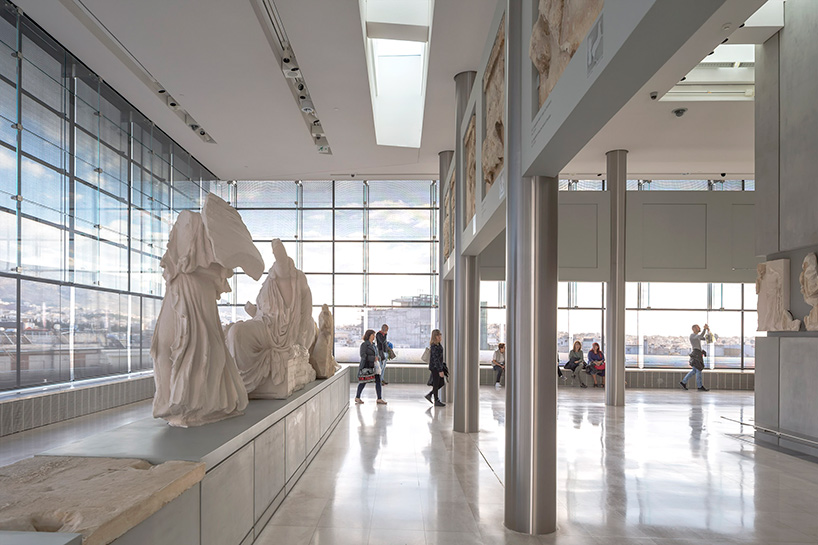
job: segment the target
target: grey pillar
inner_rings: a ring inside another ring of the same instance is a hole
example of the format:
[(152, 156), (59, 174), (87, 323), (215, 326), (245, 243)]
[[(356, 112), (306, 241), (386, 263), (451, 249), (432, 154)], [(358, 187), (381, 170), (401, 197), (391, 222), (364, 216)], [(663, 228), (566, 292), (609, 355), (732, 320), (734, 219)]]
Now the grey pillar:
[(557, 503), (556, 498), (556, 442), (557, 378), (556, 363), (557, 313), (557, 249), (558, 233), (557, 210), (558, 184), (555, 178), (522, 176), (522, 69), (528, 69), (529, 63), (523, 63), (522, 1), (509, 0), (507, 6), (507, 38), (508, 50), (506, 75), (507, 117), (506, 166), (507, 170), (506, 227), (507, 335), (505, 498), (505, 526), (512, 530), (529, 534), (551, 533), (556, 530)]
[(465, 157), (463, 140), (459, 133), (466, 113), (466, 108), (476, 77), (476, 71), (460, 72), (455, 77), (455, 116), (457, 141), (455, 151), (456, 174), (455, 235), (454, 253), (455, 257), (454, 312), (455, 338), (448, 340), (454, 343), (454, 355), (451, 367), (453, 382), (453, 411), (454, 431), (470, 433), (478, 431), (479, 397), (479, 284), (476, 256), (463, 256), (462, 235), (465, 224), (464, 218), (465, 204)]
[[(453, 150), (439, 152), (439, 180), (438, 184), (439, 194), (438, 203), (440, 207), (438, 223), (441, 235), (438, 241), (439, 254), (438, 267), (439, 278), (438, 301), (438, 327), (449, 342), (444, 341), (444, 358), (447, 363), (452, 362), (452, 342), (454, 338), (452, 326), (453, 322), (452, 317), (453, 312), (450, 295), (452, 282), (443, 278), (443, 274), (445, 259), (442, 242), (442, 232), (445, 216), (444, 199), (447, 189), (446, 185), (448, 181), (447, 175), (454, 156)], [(445, 402), (449, 399), (448, 392), (448, 386), (439, 392), (440, 399)]]
[(606, 322), (606, 405), (615, 406), (624, 406), (625, 402), (625, 230), (626, 208), (627, 150), (612, 150), (607, 153), (607, 182), (611, 203), (611, 223), (610, 227), (611, 245), (611, 254), (610, 273), (607, 285)]

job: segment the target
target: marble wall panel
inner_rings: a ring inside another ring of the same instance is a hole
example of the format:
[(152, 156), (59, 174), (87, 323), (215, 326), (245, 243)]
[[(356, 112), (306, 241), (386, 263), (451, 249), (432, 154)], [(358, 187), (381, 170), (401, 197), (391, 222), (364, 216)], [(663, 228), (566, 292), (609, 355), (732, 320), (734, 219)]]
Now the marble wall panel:
[(286, 480), (285, 453), (285, 425), (284, 421), (279, 421), (257, 437), (254, 441), (254, 521), (258, 521), (275, 498), (284, 487)]
[(287, 482), (293, 476), (300, 465), (304, 462), (306, 455), (306, 407), (303, 405), (291, 412), (285, 419), (286, 425), (286, 433), (285, 437), (286, 451), (286, 476)]
[(200, 544), (200, 482), (188, 490), (122, 536), (114, 541), (111, 545), (142, 545), (146, 544), (159, 545)]
[(315, 396), (305, 404), (306, 434), (306, 441), (305, 452), (310, 453), (316, 445), (321, 436), (320, 421), (320, 404), (319, 397)]
[(208, 472), (202, 482), (201, 503), (201, 545), (238, 545), (252, 529), (254, 512), (253, 506), (254, 500), (253, 488), (254, 468), (254, 445), (250, 443), (232, 455), (216, 467)]

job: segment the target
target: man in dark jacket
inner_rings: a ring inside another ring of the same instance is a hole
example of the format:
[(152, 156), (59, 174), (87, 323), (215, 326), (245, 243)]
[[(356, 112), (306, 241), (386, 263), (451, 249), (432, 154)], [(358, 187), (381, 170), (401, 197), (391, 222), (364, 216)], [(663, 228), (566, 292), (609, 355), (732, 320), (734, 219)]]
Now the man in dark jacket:
[(385, 380), (385, 368), (388, 357), (387, 335), (389, 328), (387, 324), (383, 324), (380, 331), (377, 332), (376, 337), (376, 344), (381, 366), (381, 382), (384, 386), (389, 383)]

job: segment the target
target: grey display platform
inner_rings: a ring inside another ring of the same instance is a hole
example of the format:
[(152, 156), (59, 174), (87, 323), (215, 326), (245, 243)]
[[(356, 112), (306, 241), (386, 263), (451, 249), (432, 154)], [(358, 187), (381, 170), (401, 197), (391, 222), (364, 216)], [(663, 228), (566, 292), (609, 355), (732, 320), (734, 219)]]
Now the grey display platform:
[(115, 545), (152, 544), (246, 545), (254, 542), (349, 406), (349, 370), (344, 368), (331, 378), (312, 382), (286, 400), (251, 400), (245, 415), (195, 428), (171, 428), (163, 420), (145, 419), (42, 453), (47, 456), (123, 457), (144, 459), (156, 464), (171, 460), (202, 461), (208, 468), (202, 481), (115, 541)]
[(0, 531), (0, 542), (4, 545), (82, 545), (82, 536), (79, 534), (36, 532), (22, 532)]

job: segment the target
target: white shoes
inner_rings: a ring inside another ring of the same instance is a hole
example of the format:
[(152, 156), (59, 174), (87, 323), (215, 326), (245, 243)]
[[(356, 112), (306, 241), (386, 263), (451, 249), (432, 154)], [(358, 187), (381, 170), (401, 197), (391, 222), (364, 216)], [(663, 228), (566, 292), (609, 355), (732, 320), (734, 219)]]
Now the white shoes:
[(498, 382), (496, 382), (495, 385), (495, 389), (499, 390), (501, 388), (501, 384)]

